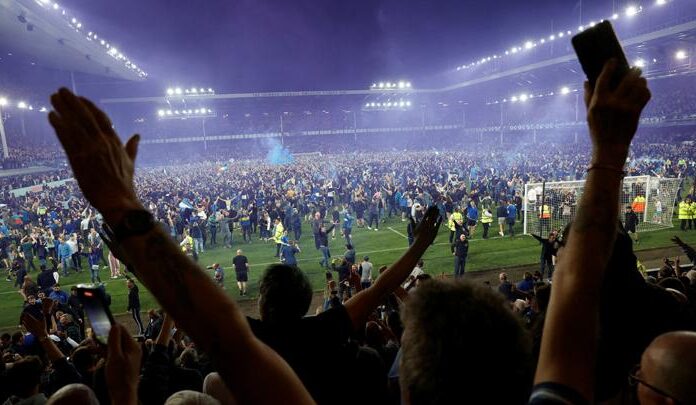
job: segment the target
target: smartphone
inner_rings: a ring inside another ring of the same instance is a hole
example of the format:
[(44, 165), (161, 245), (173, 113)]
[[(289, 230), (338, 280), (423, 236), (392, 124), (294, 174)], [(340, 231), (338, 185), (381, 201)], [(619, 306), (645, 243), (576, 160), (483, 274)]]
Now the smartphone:
[(112, 326), (115, 322), (106, 301), (104, 290), (100, 287), (90, 284), (80, 284), (76, 287), (78, 296), (93, 330), (94, 334), (99, 342), (103, 344), (107, 343), (110, 330)]
[(630, 67), (622, 48), (610, 22), (605, 20), (592, 27), (585, 30), (572, 38), (572, 44), (591, 87), (594, 88), (597, 80), (607, 61), (613, 58), (617, 60), (618, 64), (616, 72), (611, 79), (611, 88), (614, 89), (618, 86)]

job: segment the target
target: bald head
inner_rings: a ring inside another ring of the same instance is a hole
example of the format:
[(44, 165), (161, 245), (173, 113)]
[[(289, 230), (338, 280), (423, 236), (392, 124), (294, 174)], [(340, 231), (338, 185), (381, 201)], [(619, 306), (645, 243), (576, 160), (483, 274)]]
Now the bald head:
[[(661, 335), (654, 339), (644, 352), (641, 359), (641, 379), (665, 392), (682, 403), (696, 403), (696, 349), (696, 332), (679, 331), (666, 333)], [(641, 384), (638, 391), (639, 398), (641, 403), (662, 403), (657, 400), (655, 392)]]
[(59, 405), (63, 404), (67, 405), (74, 404), (81, 404), (98, 405), (99, 403), (94, 392), (87, 386), (83, 384), (70, 384), (62, 387), (51, 396), (46, 404), (49, 405)]

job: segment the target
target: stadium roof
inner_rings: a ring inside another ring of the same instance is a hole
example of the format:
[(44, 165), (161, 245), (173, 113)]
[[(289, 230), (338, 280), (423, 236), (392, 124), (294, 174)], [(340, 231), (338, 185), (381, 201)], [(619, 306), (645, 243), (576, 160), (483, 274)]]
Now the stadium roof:
[(135, 81), (144, 80), (148, 75), (114, 47), (110, 46), (104, 39), (91, 32), (86, 32), (82, 28), (82, 24), (63, 9), (59, 4), (49, 0), (0, 0), (0, 47), (7, 52), (21, 54), (31, 57), (33, 61), (47, 67)]

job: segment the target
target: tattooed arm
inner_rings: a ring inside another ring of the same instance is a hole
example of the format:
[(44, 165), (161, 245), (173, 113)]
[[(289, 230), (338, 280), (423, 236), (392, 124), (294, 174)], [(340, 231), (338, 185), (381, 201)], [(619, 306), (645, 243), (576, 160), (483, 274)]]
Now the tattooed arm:
[[(231, 391), (241, 403), (296, 404), (314, 403), (296, 375), (277, 354), (254, 337), (245, 319), (233, 301), (195, 264), (186, 257), (172, 240), (158, 225), (148, 233), (124, 239), (121, 244), (122, 254), (143, 284), (150, 290), (162, 306), (210, 357), (215, 359), (220, 374)], [(68, 89), (62, 89), (50, 98), (55, 110), (49, 114), (49, 118), (67, 155), (76, 178), (85, 196), (110, 225), (118, 224), (129, 209), (144, 209), (137, 198), (133, 184), (134, 165), (139, 138), (136, 134), (123, 146), (113, 129), (108, 117), (88, 100), (74, 95)], [(267, 389), (270, 381), (274, 389)]]

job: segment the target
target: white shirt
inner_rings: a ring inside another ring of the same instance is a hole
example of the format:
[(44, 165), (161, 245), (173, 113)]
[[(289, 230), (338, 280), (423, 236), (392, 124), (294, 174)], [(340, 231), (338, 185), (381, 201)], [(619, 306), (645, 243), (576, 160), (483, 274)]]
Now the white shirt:
[(78, 249), (77, 242), (71, 239), (70, 239), (65, 243), (70, 247), (71, 250), (71, 254), (77, 253), (78, 251)]
[(372, 280), (372, 275), (373, 265), (372, 263), (363, 261), (361, 264), (362, 272), (361, 278), (361, 282), (368, 282)]
[(411, 273), (410, 276), (414, 278), (414, 279), (421, 275), (425, 274), (422, 268), (416, 266)]

